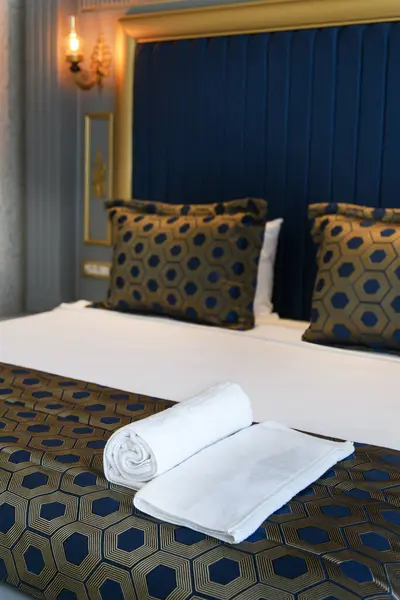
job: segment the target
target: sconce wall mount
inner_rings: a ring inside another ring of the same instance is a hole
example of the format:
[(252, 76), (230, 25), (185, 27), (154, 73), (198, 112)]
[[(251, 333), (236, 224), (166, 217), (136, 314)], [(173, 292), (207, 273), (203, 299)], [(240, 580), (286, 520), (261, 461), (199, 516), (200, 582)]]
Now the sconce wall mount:
[(83, 47), (83, 41), (77, 33), (76, 26), (76, 16), (71, 16), (69, 22), (69, 34), (66, 41), (66, 60), (70, 65), (70, 70), (73, 74), (75, 82), (80, 89), (89, 90), (96, 86), (100, 89), (102, 88), (103, 78), (109, 75), (112, 60), (110, 47), (106, 44), (103, 34), (99, 35), (97, 42), (92, 50), (90, 71), (81, 68), (80, 63), (84, 60)]

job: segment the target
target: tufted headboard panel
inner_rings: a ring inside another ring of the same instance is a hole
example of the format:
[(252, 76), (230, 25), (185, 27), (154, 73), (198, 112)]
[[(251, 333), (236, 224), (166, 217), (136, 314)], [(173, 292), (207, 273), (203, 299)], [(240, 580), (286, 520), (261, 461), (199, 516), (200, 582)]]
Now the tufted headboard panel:
[(281, 237), (276, 274), (275, 306), (282, 317), (308, 320), (315, 267), (314, 252), (309, 233), (307, 207), (309, 203), (331, 201), (400, 208), (400, 75), (400, 23), (373, 24), (138, 44), (136, 49), (133, 148), (133, 195), (138, 198), (180, 203), (212, 202), (251, 195), (268, 199), (270, 218), (283, 217), (285, 222)]

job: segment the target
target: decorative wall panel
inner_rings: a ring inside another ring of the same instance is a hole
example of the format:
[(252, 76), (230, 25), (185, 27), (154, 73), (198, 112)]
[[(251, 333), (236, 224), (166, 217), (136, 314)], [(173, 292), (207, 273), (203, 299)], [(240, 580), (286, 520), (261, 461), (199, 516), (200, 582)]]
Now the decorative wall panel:
[[(103, 246), (111, 246), (111, 224), (106, 215), (104, 201), (112, 198), (113, 190), (113, 145), (114, 117), (113, 113), (90, 113), (85, 116), (85, 143), (84, 194), (84, 243)], [(93, 213), (97, 213), (97, 218), (94, 223), (91, 217)], [(102, 227), (96, 227), (96, 221), (101, 223)]]
[(20, 312), (23, 307), (23, 275), (24, 271), (23, 248), (24, 222), (23, 215), (23, 131), (24, 133), (22, 110), (23, 88), (23, 48), (24, 32), (23, 27), (24, 13), (23, 0), (1, 0), (0, 5), (0, 61), (2, 65), (0, 77), (0, 314), (9, 315)]

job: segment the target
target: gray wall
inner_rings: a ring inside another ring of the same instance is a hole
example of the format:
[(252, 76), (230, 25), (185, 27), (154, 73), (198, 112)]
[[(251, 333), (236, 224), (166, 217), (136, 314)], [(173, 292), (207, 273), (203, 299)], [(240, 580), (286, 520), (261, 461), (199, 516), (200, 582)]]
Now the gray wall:
[(68, 13), (77, 11), (76, 0), (26, 0), (26, 100), (25, 104), (26, 118), (26, 180), (27, 190), (26, 213), (27, 223), (26, 246), (27, 265), (26, 288), (26, 303), (28, 311), (39, 311), (51, 308), (63, 301), (75, 299), (76, 241), (76, 231), (75, 218), (78, 196), (76, 172), (81, 150), (78, 145), (78, 93), (67, 76), (63, 51), (62, 37), (66, 35), (61, 23), (66, 22)]
[(24, 73), (23, 69), (24, 19), (24, 0), (0, 0), (0, 62), (2, 66), (0, 76), (0, 315), (9, 315), (21, 312), (23, 308), (24, 270), (24, 249), (23, 245), (24, 233), (23, 199), (24, 191), (24, 146), (23, 89)]

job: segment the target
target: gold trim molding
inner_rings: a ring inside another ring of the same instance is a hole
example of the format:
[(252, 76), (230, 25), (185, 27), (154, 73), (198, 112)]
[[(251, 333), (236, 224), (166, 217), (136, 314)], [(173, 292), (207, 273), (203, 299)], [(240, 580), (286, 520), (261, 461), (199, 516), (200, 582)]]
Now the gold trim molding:
[(132, 194), (132, 158), (134, 54), (136, 43), (269, 32), (394, 21), (400, 21), (400, 0), (260, 0), (260, 1), (157, 12), (132, 14), (121, 18), (119, 22), (116, 62), (117, 96), (116, 138), (115, 155), (115, 184), (114, 195), (119, 198), (130, 198)]
[(80, 10), (81, 13), (89, 13), (114, 10), (123, 10), (135, 8), (144, 8), (147, 6), (155, 6), (172, 3), (184, 2), (186, 0), (151, 0), (143, 1), (125, 0), (110, 2), (102, 2), (101, 0), (97, 0), (97, 2), (93, 2), (85, 3), (81, 1)]
[(254, 33), (272, 31), (302, 29), (375, 22), (400, 20), (400, 0), (262, 0), (264, 1), (240, 3), (142, 14), (129, 15), (121, 19), (126, 34), (141, 43), (155, 41)]

